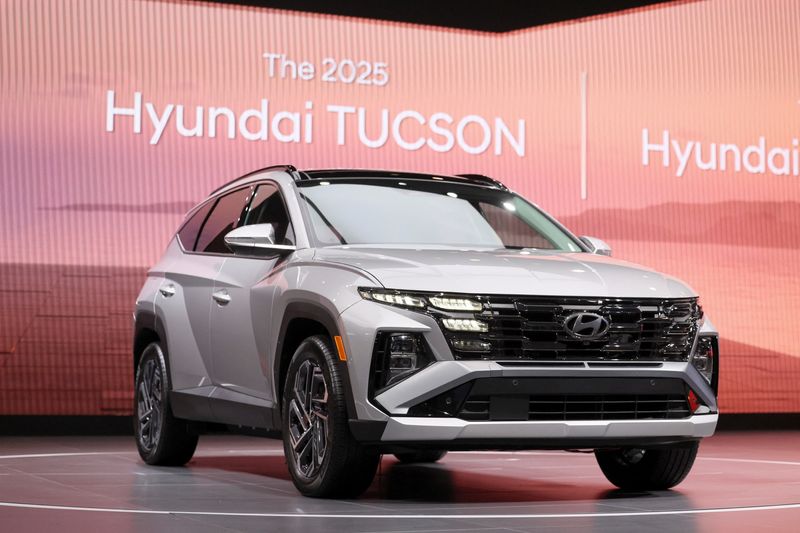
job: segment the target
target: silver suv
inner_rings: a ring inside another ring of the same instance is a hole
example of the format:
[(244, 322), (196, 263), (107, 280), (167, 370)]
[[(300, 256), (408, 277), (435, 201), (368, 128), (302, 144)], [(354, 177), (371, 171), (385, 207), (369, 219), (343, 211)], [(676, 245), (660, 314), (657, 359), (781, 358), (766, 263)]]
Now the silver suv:
[(355, 497), (369, 487), (382, 454), (392, 453), (403, 462), (434, 462), (450, 450), (499, 449), (593, 449), (601, 470), (612, 483), (624, 489), (665, 489), (682, 482), (694, 462), (700, 438), (712, 435), (717, 422), (718, 336), (691, 289), (676, 279), (610, 257), (610, 248), (598, 239), (574, 236), (554, 219), (494, 179), (478, 175), (449, 176), (364, 170), (299, 171), (291, 166), (265, 168), (223, 186), (189, 212), (160, 261), (151, 270), (136, 302), (134, 344), (136, 443), (147, 464), (177, 465), (189, 462), (206, 422), (281, 432), (289, 470), (299, 492), (316, 497)]

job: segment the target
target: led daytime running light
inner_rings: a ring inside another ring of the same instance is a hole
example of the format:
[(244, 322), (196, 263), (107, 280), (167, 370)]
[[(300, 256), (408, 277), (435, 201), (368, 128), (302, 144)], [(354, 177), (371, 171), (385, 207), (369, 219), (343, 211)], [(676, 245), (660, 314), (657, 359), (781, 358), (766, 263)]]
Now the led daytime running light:
[(450, 311), (457, 311), (478, 312), (483, 310), (483, 303), (464, 298), (455, 298), (436, 296), (434, 296), (429, 298), (430, 303), (437, 308)]
[(481, 332), (482, 333), (488, 332), (489, 328), (487, 323), (478, 320), (470, 319), (466, 319), (446, 318), (442, 320), (443, 325), (449, 330), (454, 331)]
[(362, 297), (383, 303), (403, 306), (421, 308), (425, 306), (424, 301), (420, 298), (419, 298), (405, 294), (368, 291), (361, 291)]

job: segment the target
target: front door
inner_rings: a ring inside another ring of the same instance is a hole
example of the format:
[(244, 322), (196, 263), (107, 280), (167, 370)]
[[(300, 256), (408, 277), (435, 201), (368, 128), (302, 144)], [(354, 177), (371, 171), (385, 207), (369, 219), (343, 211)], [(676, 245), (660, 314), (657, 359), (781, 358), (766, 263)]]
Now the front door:
[[(214, 380), (217, 385), (235, 394), (226, 396), (235, 401), (236, 395), (241, 394), (251, 397), (251, 402), (273, 406), (275, 402), (270, 376), (272, 366), (267, 357), (267, 350), (278, 330), (271, 316), (272, 303), (282, 284), (282, 264), (288, 257), (259, 251), (258, 255), (232, 255), (227, 258), (215, 281), (210, 321)], [(294, 236), (287, 212), (276, 185), (268, 182), (258, 186), (248, 207), (243, 215), (242, 225), (270, 223), (275, 228), (275, 244), (294, 244)]]

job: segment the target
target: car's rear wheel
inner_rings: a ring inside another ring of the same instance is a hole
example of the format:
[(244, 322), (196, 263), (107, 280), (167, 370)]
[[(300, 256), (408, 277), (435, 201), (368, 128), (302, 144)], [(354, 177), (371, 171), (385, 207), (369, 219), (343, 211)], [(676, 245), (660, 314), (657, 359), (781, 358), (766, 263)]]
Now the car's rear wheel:
[(198, 443), (198, 435), (192, 430), (187, 422), (176, 418), (172, 415), (169, 399), (170, 383), (163, 351), (159, 343), (155, 342), (147, 346), (143, 352), (136, 372), (134, 398), (134, 428), (138, 451), (141, 457), (147, 464), (177, 466), (187, 463), (192, 457)]
[(306, 496), (330, 498), (357, 497), (372, 483), (381, 456), (375, 451), (363, 447), (354, 439), (349, 428), (344, 388), (337, 363), (327, 338), (322, 336), (312, 336), (302, 342), (294, 354), (288, 368), (284, 387), (282, 408), (284, 448), (290, 473), (297, 489)]
[(682, 482), (691, 470), (699, 448), (699, 442), (693, 442), (659, 448), (642, 449), (598, 450), (595, 453), (597, 461), (602, 471), (609, 481), (621, 489), (630, 490), (662, 490), (671, 488)]
[(395, 453), (395, 457), (402, 463), (412, 464), (415, 463), (434, 463), (440, 460), (447, 454), (447, 450), (418, 450), (420, 451)]

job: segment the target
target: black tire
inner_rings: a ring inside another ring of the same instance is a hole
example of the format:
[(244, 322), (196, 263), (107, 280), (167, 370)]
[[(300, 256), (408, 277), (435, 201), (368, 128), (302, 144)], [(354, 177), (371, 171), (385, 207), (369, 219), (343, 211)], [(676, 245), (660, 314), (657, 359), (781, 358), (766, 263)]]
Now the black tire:
[(349, 498), (356, 497), (365, 491), (373, 480), (380, 458), (376, 451), (364, 448), (354, 439), (349, 428), (344, 385), (343, 387), (338, 360), (334, 355), (328, 338), (323, 336), (312, 336), (303, 341), (294, 353), (288, 368), (283, 391), (282, 414), (284, 447), (289, 471), (298, 490), (306, 496), (322, 498)]
[(420, 451), (397, 453), (394, 454), (398, 461), (405, 464), (424, 463), (434, 463), (440, 460), (447, 454), (447, 450), (418, 450)]
[(168, 392), (172, 389), (163, 349), (159, 343), (155, 342), (148, 345), (143, 352), (136, 373), (134, 395), (134, 413), (133, 420), (138, 452), (143, 460), (149, 465), (178, 466), (186, 464), (193, 456), (198, 440), (198, 435), (192, 431), (188, 422), (176, 418), (172, 415)]
[(683, 481), (690, 471), (697, 455), (699, 446), (698, 441), (661, 448), (649, 449), (596, 450), (595, 455), (600, 468), (608, 480), (619, 488), (626, 490), (663, 490), (671, 488)]

